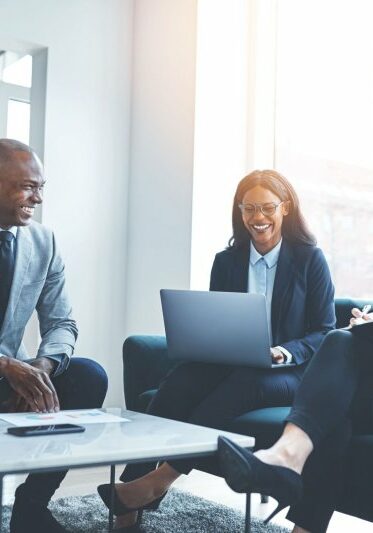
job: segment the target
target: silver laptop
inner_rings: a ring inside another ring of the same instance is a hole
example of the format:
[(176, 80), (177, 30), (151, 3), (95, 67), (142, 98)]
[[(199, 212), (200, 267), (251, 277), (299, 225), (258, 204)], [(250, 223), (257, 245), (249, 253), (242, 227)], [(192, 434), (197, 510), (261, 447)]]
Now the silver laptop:
[(169, 357), (176, 359), (212, 363), (218, 363), (265, 368), (278, 368), (285, 365), (272, 364), (270, 348), (265, 296), (260, 294), (256, 294), (163, 289), (160, 291)]

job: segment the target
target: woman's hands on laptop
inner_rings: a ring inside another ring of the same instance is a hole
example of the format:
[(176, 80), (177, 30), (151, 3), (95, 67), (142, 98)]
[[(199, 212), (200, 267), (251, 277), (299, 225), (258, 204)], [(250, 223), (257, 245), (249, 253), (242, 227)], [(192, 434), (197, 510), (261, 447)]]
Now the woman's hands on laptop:
[(273, 363), (278, 364), (283, 363), (285, 362), (285, 358), (284, 355), (279, 348), (270, 348), (271, 355)]

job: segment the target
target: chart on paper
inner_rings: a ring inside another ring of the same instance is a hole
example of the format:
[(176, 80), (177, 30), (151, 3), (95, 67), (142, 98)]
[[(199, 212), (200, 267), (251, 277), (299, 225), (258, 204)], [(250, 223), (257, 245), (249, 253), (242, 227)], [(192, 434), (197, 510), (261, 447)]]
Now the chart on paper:
[(0, 413), (0, 419), (10, 424), (17, 426), (49, 425), (71, 423), (84, 425), (98, 423), (107, 423), (130, 422), (130, 420), (113, 414), (107, 413), (98, 409), (89, 409), (85, 410), (68, 410), (55, 413), (36, 413), (32, 412), (28, 413)]

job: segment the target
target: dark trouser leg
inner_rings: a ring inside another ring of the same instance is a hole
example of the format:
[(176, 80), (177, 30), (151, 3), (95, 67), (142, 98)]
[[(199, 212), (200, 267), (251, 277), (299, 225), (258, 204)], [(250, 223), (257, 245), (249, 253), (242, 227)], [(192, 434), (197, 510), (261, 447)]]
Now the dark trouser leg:
[(297, 504), (291, 507), (286, 517), (295, 524), (313, 533), (324, 533), (327, 529), (328, 525), (337, 503), (340, 491), (343, 485), (343, 462), (351, 437), (351, 423), (349, 419), (344, 419), (318, 446), (311, 455), (306, 463), (302, 474), (304, 490), (302, 500)]
[(371, 361), (367, 360), (372, 349), (370, 345), (357, 339), (348, 331), (337, 330), (327, 335), (319, 350), (308, 367), (296, 396), (292, 410), (287, 420), (295, 424), (306, 432), (314, 443), (315, 448), (308, 460), (303, 471), (304, 493), (302, 500), (288, 512), (288, 518), (296, 524), (313, 533), (324, 533), (335, 508), (340, 488), (343, 483), (343, 461), (349, 444), (351, 432), (351, 419), (359, 417), (352, 412), (361, 413), (366, 411), (363, 406), (366, 400), (372, 399), (372, 382), (366, 386), (362, 384), (373, 380), (368, 375), (373, 376)]
[[(230, 374), (194, 411), (188, 420), (190, 423), (227, 431), (232, 430), (232, 422), (236, 417), (254, 409), (268, 407), (291, 405), (296, 390), (301, 380), (302, 370), (295, 367), (286, 367), (275, 369), (257, 369), (245, 367), (239, 367)], [(169, 461), (170, 465), (176, 470), (181, 473), (187, 474), (194, 468), (215, 474), (219, 472), (216, 457), (212, 456), (207, 458)]]
[[(68, 369), (62, 374), (53, 379), (60, 403), (61, 409), (76, 409), (97, 408), (102, 406), (107, 390), (107, 377), (103, 368), (97, 363), (89, 359), (73, 357), (70, 362)], [(20, 489), (16, 494), (46, 506), (53, 495), (66, 475), (67, 471), (59, 471), (45, 474), (30, 474)]]
[(293, 423), (305, 431), (312, 441), (315, 447), (348, 415), (358, 384), (361, 366), (358, 354), (364, 349), (364, 345), (356, 339), (351, 332), (344, 330), (336, 330), (329, 333), (325, 338), (320, 348), (313, 358), (304, 374), (301, 385), (295, 397), (292, 409), (286, 421)]
[[(165, 378), (162, 382), (156, 395), (153, 399), (147, 411), (150, 414), (174, 420), (183, 421), (187, 421), (193, 411), (202, 401), (207, 396), (215, 389), (224, 378), (232, 372), (232, 367), (221, 365), (217, 365), (201, 363), (189, 363), (182, 364), (172, 370)], [(141, 463), (137, 464), (128, 465), (123, 472), (120, 479), (125, 482), (131, 481), (140, 477), (148, 473), (156, 468), (156, 463)]]

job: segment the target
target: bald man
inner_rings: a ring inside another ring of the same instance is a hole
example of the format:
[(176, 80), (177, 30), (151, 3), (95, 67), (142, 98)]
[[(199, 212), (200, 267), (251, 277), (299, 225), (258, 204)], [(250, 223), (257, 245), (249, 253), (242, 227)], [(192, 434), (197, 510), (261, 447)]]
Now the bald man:
[[(35, 207), (42, 203), (45, 182), (42, 164), (36, 154), (27, 146), (17, 141), (0, 138), (0, 411), (5, 412), (55, 412), (61, 409), (97, 408), (102, 405), (107, 389), (107, 375), (99, 364), (91, 360), (72, 356), (77, 335), (77, 330), (65, 286), (64, 265), (57, 249), (53, 232), (32, 220)], [(67, 531), (52, 515), (48, 508), (49, 501), (65, 476), (67, 471), (44, 474), (30, 474), (24, 483), (17, 488), (10, 526), (10, 533), (59, 533)], [(26, 325), (35, 309), (38, 316), (41, 340), (36, 357), (30, 358), (22, 342)]]

